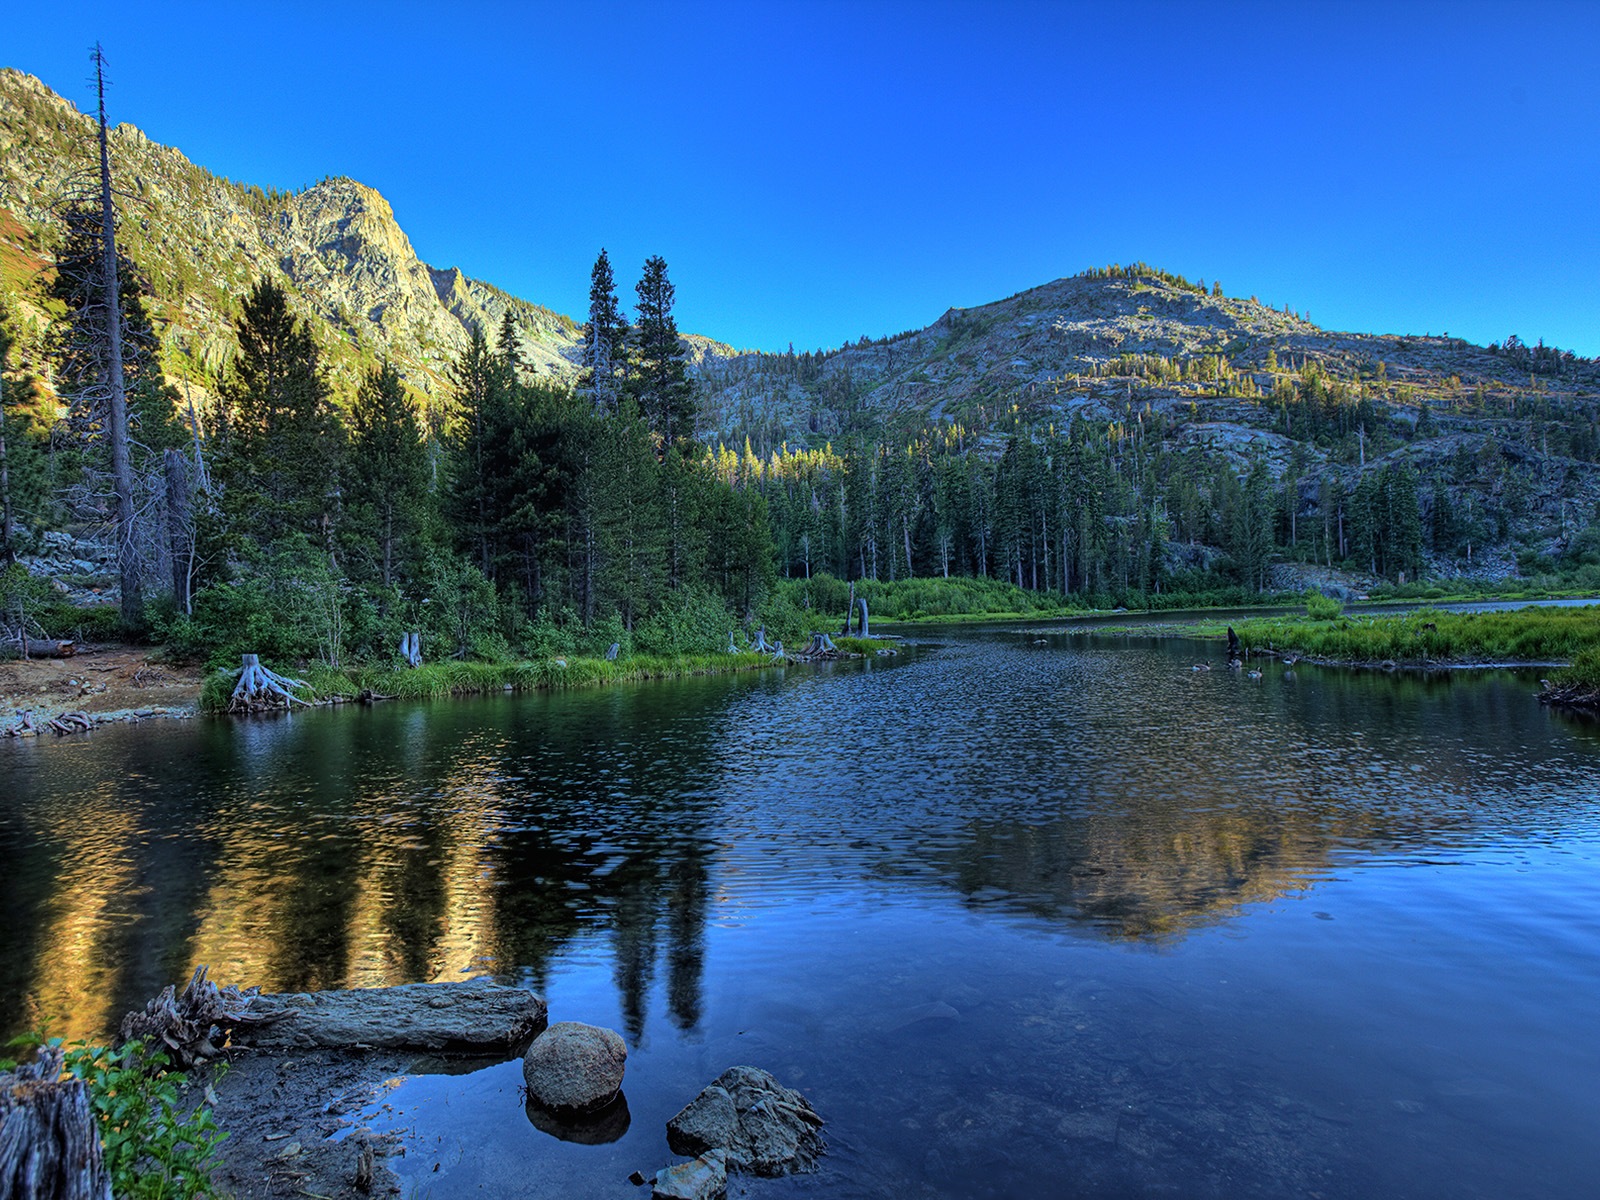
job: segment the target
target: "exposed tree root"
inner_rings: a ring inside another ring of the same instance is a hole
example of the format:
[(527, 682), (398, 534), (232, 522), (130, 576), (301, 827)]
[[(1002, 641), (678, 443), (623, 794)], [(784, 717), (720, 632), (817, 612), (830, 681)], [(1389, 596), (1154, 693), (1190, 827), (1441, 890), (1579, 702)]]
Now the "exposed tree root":
[(236, 1030), (247, 1030), (267, 1025), (294, 1014), (290, 1010), (258, 1015), (249, 1011), (260, 989), (221, 988), (207, 979), (208, 966), (201, 964), (182, 993), (176, 996), (174, 987), (169, 985), (140, 1012), (127, 1013), (120, 1026), (122, 1040), (142, 1039), (152, 1045), (165, 1046), (174, 1062), (184, 1070), (219, 1053), (220, 1046)]
[(227, 711), (231, 713), (252, 712), (298, 704), (309, 707), (311, 703), (294, 694), (294, 689), (310, 689), (306, 682), (281, 676), (261, 665), (257, 655), (245, 653), (239, 680), (231, 695)]

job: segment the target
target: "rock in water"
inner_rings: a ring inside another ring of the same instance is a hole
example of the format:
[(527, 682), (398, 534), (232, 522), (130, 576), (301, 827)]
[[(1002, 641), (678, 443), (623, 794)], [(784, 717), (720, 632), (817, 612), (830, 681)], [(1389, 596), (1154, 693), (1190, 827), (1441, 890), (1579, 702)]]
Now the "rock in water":
[(686, 1163), (676, 1164), (658, 1171), (655, 1177), (652, 1190), (652, 1200), (713, 1200), (725, 1191), (727, 1179), (726, 1156), (722, 1150), (712, 1150)]
[(531, 1100), (555, 1112), (590, 1112), (609, 1104), (621, 1088), (627, 1054), (625, 1043), (615, 1031), (576, 1022), (558, 1022), (535, 1039), (524, 1056), (523, 1072)]
[(728, 1069), (668, 1123), (668, 1142), (675, 1154), (700, 1155), (714, 1149), (726, 1149), (728, 1168), (758, 1175), (771, 1176), (813, 1170), (824, 1146), (820, 1131), (823, 1120), (799, 1092), (780, 1085), (770, 1073), (752, 1066), (738, 1066)]

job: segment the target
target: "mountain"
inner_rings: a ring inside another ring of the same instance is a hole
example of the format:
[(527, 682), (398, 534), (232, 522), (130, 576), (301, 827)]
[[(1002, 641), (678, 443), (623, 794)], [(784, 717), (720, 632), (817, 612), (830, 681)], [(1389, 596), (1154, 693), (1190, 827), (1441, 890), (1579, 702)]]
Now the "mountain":
[[(818, 447), (831, 440), (910, 440), (941, 423), (996, 457), (1009, 430), (1091, 420), (1117, 433), (1157, 417), (1163, 450), (1224, 459), (1239, 471), (1261, 457), (1276, 481), (1296, 480), (1289, 506), (1311, 519), (1323, 484), (1350, 492), (1371, 466), (1414, 466), (1426, 486), (1477, 514), (1462, 556), (1474, 564), (1472, 540), (1560, 553), (1600, 505), (1600, 370), (1594, 362), (1513, 338), (1484, 348), (1449, 336), (1346, 333), (1321, 329), (1303, 316), (1141, 265), (1085, 271), (976, 308), (950, 308), (922, 329), (803, 354), (739, 351), (707, 337), (687, 336), (704, 436), (768, 456), (782, 445)], [(126, 248), (149, 276), (168, 374), (201, 390), (211, 388), (232, 351), (231, 315), (240, 296), (263, 274), (279, 278), (313, 326), (337, 389), (348, 395), (362, 370), (387, 356), (418, 391), (436, 395), (473, 322), (494, 333), (508, 312), (519, 332), (522, 357), (540, 376), (574, 379), (582, 329), (570, 318), (461, 273), (422, 262), (381, 194), (348, 178), (328, 178), (297, 192), (272, 192), (222, 179), (124, 123), (111, 134)], [(35, 78), (4, 68), (0, 73), (0, 288), (19, 317), (22, 364), (49, 378), (44, 333), (52, 314), (39, 283), (48, 274), (61, 205), (93, 177), (94, 122)]]
[[(581, 330), (572, 319), (449, 268), (421, 262), (385, 198), (354, 179), (328, 178), (298, 192), (277, 193), (219, 178), (172, 148), (153, 143), (131, 124), (112, 130), (112, 149), (124, 248), (149, 276), (154, 292), (152, 316), (164, 339), (168, 372), (206, 387), (232, 352), (231, 317), (239, 297), (263, 274), (278, 277), (317, 332), (336, 385), (348, 387), (363, 368), (387, 355), (422, 392), (438, 391), (445, 366), (465, 344), (471, 322), (494, 334), (509, 310), (520, 336), (520, 351), (536, 372), (566, 380), (576, 376)], [(38, 288), (60, 230), (59, 210), (92, 180), (96, 161), (94, 122), (38, 80), (15, 69), (0, 69), (0, 288), (9, 293), (34, 341), (51, 316)], [(731, 353), (727, 347), (699, 338), (691, 339), (694, 358)]]

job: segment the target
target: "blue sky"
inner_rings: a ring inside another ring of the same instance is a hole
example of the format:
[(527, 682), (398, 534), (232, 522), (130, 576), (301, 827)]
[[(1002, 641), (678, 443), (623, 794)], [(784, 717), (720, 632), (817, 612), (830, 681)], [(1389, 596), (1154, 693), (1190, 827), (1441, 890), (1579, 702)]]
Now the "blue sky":
[(679, 327), (748, 347), (807, 349), (928, 324), (947, 307), (980, 304), (1092, 265), (1140, 259), (1305, 312), (1323, 326), (1374, 332), (1450, 333), (1484, 343), (1514, 333), (1597, 356), (1600, 345), (1600, 3), (1540, 4), (575, 4), (36, 4), (0, 6), (0, 64), (20, 67), (87, 108), (87, 45), (103, 41), (112, 70), (111, 114), (234, 180), (293, 189), (330, 174), (350, 175), (382, 190), (424, 260), (451, 266), (582, 319), (593, 257), (607, 246), (626, 302), (645, 257), (662, 253), (677, 287)]

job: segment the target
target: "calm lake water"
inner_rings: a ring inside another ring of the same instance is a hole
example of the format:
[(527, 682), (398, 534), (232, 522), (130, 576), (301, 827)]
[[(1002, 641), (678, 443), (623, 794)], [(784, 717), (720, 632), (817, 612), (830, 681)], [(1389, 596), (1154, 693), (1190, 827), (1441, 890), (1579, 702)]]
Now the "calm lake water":
[(450, 979), (486, 971), (547, 993), (552, 1016), (615, 1026), (629, 1039), (627, 1133), (602, 1146), (559, 1140), (531, 1124), (518, 1095), (519, 1063), (408, 1080), (376, 1117), (413, 1135), (400, 1168), (416, 1195), (639, 1196), (624, 1177), (668, 1163), (664, 1122), (727, 1065), (752, 1062), (803, 1090), (828, 1121), (829, 1152), (818, 1175), (736, 1185), (759, 1197), (1593, 1197), (1600, 1160), (1600, 729), (1549, 713), (1532, 699), (1537, 672), (1406, 676), (1266, 664), (1264, 679), (1189, 668), (1214, 645), (1022, 630), (956, 632), (890, 660), (572, 693), (303, 713), (291, 719), (142, 725), (49, 744), (0, 744), (0, 1026), (93, 1033), (203, 961), (219, 979), (284, 990)]

